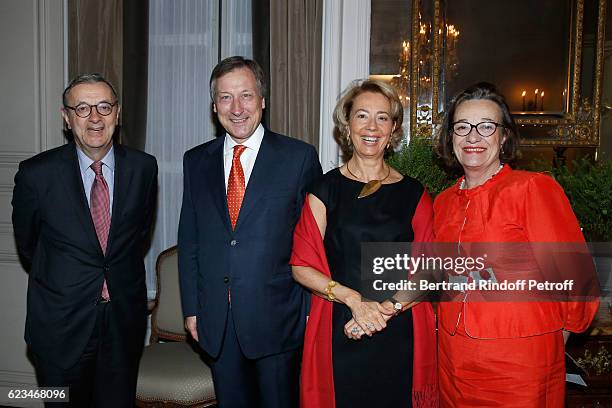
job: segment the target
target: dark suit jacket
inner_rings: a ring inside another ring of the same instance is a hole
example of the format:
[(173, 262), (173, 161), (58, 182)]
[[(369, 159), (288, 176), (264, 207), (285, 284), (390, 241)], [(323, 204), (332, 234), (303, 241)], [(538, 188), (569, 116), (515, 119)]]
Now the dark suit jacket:
[(293, 280), (289, 263), (294, 228), (298, 220), (308, 184), (322, 173), (316, 151), (311, 145), (266, 130), (247, 187), (235, 231), (231, 227), (227, 205), (223, 161), (223, 136), (186, 152), (184, 159), (184, 189), (178, 240), (180, 277), (183, 311), (185, 316), (197, 316), (199, 342), (204, 350), (214, 358), (219, 353), (228, 313), (228, 289), (231, 289), (231, 309), (239, 342), (246, 356), (251, 358), (280, 353), (302, 346), (308, 300), (307, 293)]
[(74, 142), (37, 155), (21, 163), (15, 181), (12, 218), (18, 251), (29, 273), (25, 339), (39, 358), (66, 369), (77, 362), (93, 330), (96, 304), (105, 277), (111, 298), (111, 316), (108, 329), (115, 330), (126, 338), (121, 351), (126, 359), (137, 357), (143, 345), (146, 325), (146, 290), (143, 257), (156, 201), (157, 187), (157, 164), (155, 158), (145, 153), (114, 144), (115, 162), (113, 208), (106, 257), (103, 253), (97, 238), (81, 177), (76, 149)]

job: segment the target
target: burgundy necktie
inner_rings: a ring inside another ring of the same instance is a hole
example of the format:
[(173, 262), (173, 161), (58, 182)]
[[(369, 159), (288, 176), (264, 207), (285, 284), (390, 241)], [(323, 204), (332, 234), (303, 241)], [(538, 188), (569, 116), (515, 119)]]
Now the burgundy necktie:
[(235, 229), (235, 227), (246, 189), (244, 172), (239, 158), (246, 148), (245, 146), (241, 145), (234, 146), (232, 165), (229, 175), (227, 193), (227, 201), (232, 228)]
[[(93, 222), (100, 245), (104, 254), (106, 255), (107, 243), (110, 227), (110, 196), (108, 186), (102, 172), (102, 161), (95, 161), (90, 165), (95, 173), (95, 179), (92, 185), (90, 197), (90, 209)], [(101, 293), (101, 297), (106, 300), (110, 298), (107, 286), (106, 279), (104, 281)]]

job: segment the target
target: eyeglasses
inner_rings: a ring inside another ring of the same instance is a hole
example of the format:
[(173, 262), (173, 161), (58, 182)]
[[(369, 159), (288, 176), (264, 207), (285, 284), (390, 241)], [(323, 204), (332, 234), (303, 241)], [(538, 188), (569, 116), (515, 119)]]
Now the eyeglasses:
[(504, 125), (494, 122), (481, 122), (475, 125), (467, 122), (456, 122), (452, 124), (453, 132), (458, 136), (463, 137), (467, 136), (471, 132), (472, 128), (476, 128), (477, 133), (483, 137), (488, 137), (492, 135), (496, 131), (498, 127), (505, 127)]
[(107, 116), (111, 114), (115, 105), (117, 105), (117, 101), (113, 102), (115, 103), (102, 102), (95, 105), (90, 105), (86, 103), (82, 103), (74, 107), (64, 105), (64, 107), (68, 109), (73, 110), (78, 117), (85, 118), (89, 117), (92, 111), (92, 108), (95, 108), (98, 113), (103, 116)]

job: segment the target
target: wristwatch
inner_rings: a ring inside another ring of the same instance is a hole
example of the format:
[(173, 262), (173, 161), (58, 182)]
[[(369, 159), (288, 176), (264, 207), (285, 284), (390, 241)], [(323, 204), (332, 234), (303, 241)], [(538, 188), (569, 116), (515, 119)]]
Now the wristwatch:
[(400, 313), (402, 311), (403, 307), (402, 303), (392, 297), (388, 299), (392, 304), (394, 311), (394, 315), (396, 315)]

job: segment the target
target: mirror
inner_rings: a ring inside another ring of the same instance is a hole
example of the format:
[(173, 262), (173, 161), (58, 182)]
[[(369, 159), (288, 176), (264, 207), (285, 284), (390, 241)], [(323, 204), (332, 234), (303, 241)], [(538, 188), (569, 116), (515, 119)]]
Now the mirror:
[(370, 49), (370, 77), (392, 83), (396, 89), (404, 107), (404, 123), (405, 129), (410, 129), (410, 116), (409, 111), (411, 91), (411, 63), (410, 50), (411, 44), (412, 4), (412, 0), (376, 0), (371, 3), (371, 24)]
[[(383, 74), (380, 78), (392, 82), (404, 98), (411, 135), (430, 137), (442, 118), (445, 107), (455, 93), (479, 81), (487, 81), (496, 84), (505, 96), (521, 132), (521, 146), (549, 145), (554, 146), (598, 146), (606, 0), (518, 0), (510, 2), (494, 2), (487, 0), (469, 0), (469, 4), (447, 0), (377, 0), (372, 2), (371, 74)], [(410, 31), (407, 35), (407, 13), (411, 13)]]
[(435, 17), (434, 44), (434, 80), (438, 98), (432, 99), (432, 105), (437, 107), (432, 119), (433, 124), (439, 124), (444, 108), (453, 95), (473, 83), (483, 80), (495, 83), (505, 96), (520, 129), (522, 145), (595, 146), (599, 144), (599, 109), (601, 89), (601, 66), (603, 59), (605, 0), (542, 0), (538, 2), (519, 0), (511, 2), (491, 2), (484, 0), (470, 0), (470, 8), (448, 0), (433, 0), (438, 13)]
[(471, 7), (451, 1), (444, 2), (440, 25), (444, 33), (442, 40), (442, 62), (440, 66), (440, 79), (441, 101), (447, 102), (451, 97), (472, 84), (483, 81), (494, 83), (505, 96), (511, 111), (516, 114), (543, 114), (562, 115), (567, 112), (568, 100), (568, 82), (571, 56), (569, 41), (558, 41), (570, 38), (571, 26), (571, 0), (542, 0), (536, 3), (530, 0), (517, 0), (510, 2), (493, 2), (486, 0), (471, 0)]

